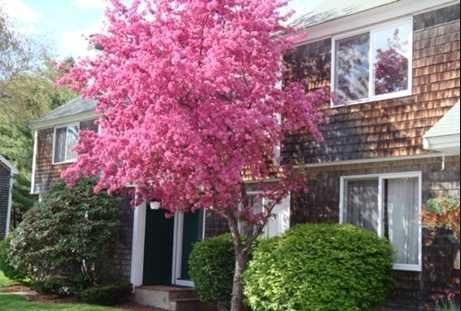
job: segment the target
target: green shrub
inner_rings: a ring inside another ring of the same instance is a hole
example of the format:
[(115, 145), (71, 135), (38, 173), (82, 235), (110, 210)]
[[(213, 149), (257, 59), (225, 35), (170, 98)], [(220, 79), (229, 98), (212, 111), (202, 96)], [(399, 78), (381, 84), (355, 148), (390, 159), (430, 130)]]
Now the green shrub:
[(25, 277), (24, 273), (22, 273), (17, 269), (10, 263), (10, 259), (8, 257), (8, 253), (10, 246), (10, 237), (8, 237), (4, 240), (0, 240), (0, 271), (2, 271), (6, 277), (12, 280), (17, 281), (21, 281), (26, 278)]
[(202, 301), (221, 304), (225, 309), (230, 302), (231, 298), (235, 260), (233, 245), (232, 240), (230, 235), (224, 235), (215, 237), (196, 243), (190, 257), (189, 261), (190, 275), (194, 283), (196, 291)]
[(387, 240), (381, 239), (371, 232), (348, 225), (303, 225), (294, 228), (282, 237), (263, 241), (259, 243), (254, 252), (253, 257), (245, 274), (245, 293), (253, 311), (368, 311), (383, 303), (392, 284), (391, 274), (392, 270), (393, 252), (391, 245)]
[(25, 271), (32, 283), (37, 283), (37, 287), (59, 293), (77, 293), (83, 289), (112, 280), (112, 275), (118, 271), (113, 271), (110, 258), (113, 258), (119, 226), (119, 201), (103, 193), (97, 194), (93, 193), (94, 181), (90, 179), (82, 179), (72, 188), (67, 187), (64, 183), (59, 183), (54, 186), (43, 200), (25, 214), (22, 222), (12, 234), (9, 252), (9, 257), (13, 266), (21, 271)]
[(127, 283), (127, 284), (108, 285), (90, 288), (82, 291), (80, 295), (80, 299), (84, 302), (90, 304), (102, 305), (106, 306), (110, 306), (127, 303), (129, 301), (132, 294), (132, 285)]

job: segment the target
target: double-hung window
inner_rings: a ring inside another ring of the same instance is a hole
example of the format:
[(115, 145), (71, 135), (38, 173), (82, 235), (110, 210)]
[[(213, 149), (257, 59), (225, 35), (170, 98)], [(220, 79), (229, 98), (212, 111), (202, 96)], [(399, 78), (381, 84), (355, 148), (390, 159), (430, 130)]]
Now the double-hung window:
[(333, 93), (332, 106), (335, 107), (372, 101), (411, 95), (412, 81), (412, 54), (413, 26), (412, 17), (351, 34), (338, 36), (333, 38), (333, 46), (332, 85)]
[(79, 140), (80, 131), (92, 131), (98, 133), (99, 129), (97, 122), (94, 120), (87, 120), (69, 124), (55, 127), (54, 130), (52, 162), (54, 164), (62, 164), (74, 162), (77, 160), (77, 154), (74, 149), (77, 145)]
[(77, 154), (74, 149), (78, 143), (80, 127), (78, 123), (62, 126), (54, 128), (53, 159), (53, 164), (67, 163), (75, 161), (77, 158)]
[(388, 238), (395, 249), (394, 270), (421, 271), (422, 263), (422, 238), (421, 215), (421, 173), (417, 172), (343, 177), (341, 181), (341, 201), (340, 214), (341, 222), (355, 225), (376, 232), (379, 236)]

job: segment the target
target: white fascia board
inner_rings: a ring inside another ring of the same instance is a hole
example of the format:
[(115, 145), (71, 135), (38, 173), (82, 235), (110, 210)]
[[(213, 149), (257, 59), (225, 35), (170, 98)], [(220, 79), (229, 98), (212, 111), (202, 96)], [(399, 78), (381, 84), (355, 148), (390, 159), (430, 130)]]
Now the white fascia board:
[(408, 16), (413, 16), (418, 14), (460, 3), (459, 0), (420, 0), (416, 1), (412, 0), (402, 0), (400, 1), (341, 18), (302, 29), (298, 32), (296, 45), (301, 46), (308, 43), (325, 39), (344, 33), (350, 32), (378, 24), (401, 18)]
[(461, 154), (460, 147), (461, 149), (461, 140), (459, 134), (453, 134), (455, 135), (450, 135), (430, 137), (424, 137), (424, 148), (427, 150), (431, 150), (446, 153), (453, 154), (457, 154), (457, 155)]
[(61, 125), (66, 125), (66, 124), (78, 122), (90, 120), (98, 118), (101, 115), (97, 114), (94, 110), (89, 112), (81, 113), (65, 117), (50, 120), (40, 121), (34, 121), (30, 123), (30, 128), (33, 130), (37, 130), (54, 127)]

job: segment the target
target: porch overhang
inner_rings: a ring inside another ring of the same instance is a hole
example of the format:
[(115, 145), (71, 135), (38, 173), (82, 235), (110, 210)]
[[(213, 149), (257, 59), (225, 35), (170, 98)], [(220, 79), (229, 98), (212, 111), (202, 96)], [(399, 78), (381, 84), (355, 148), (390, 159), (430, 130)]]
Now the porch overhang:
[(437, 151), (446, 154), (460, 155), (460, 148), (460, 101), (437, 123), (424, 135), (424, 147), (426, 150)]

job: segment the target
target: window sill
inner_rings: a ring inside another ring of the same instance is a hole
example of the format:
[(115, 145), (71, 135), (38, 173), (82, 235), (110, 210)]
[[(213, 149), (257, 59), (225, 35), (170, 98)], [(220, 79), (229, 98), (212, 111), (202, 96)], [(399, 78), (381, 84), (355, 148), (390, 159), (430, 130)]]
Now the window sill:
[(53, 162), (52, 165), (55, 166), (61, 165), (72, 164), (77, 162), (76, 158), (75, 160), (71, 160), (60, 162)]
[(354, 101), (341, 105), (335, 105), (332, 99), (330, 106), (330, 107), (334, 109), (337, 108), (341, 108), (358, 105), (372, 103), (376, 102), (389, 100), (402, 98), (407, 97), (409, 97), (413, 95), (411, 91), (405, 91), (401, 92), (390, 94), (383, 95), (372, 97), (365, 99)]
[(394, 264), (393, 269), (394, 271), (409, 272), (422, 272), (422, 267), (419, 265), (410, 265), (398, 264)]

